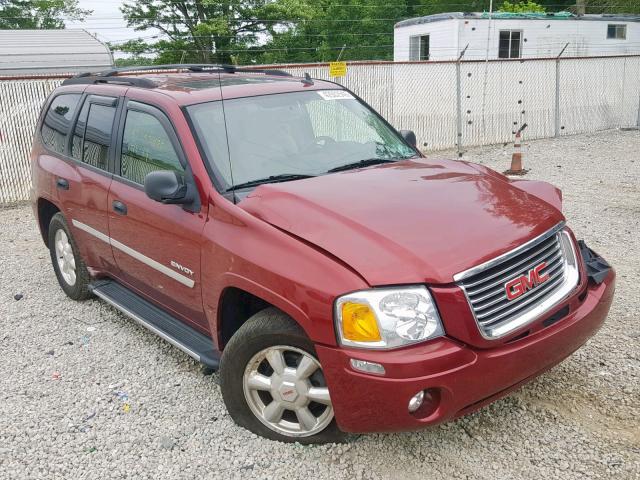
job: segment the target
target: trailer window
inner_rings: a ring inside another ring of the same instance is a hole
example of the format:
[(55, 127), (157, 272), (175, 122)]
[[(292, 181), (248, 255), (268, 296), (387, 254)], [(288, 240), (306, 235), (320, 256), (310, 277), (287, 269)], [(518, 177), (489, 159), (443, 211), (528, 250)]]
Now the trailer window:
[(501, 30), (499, 34), (499, 47), (498, 58), (521, 58), (521, 46), (522, 32), (519, 30)]
[(607, 39), (626, 39), (626, 24), (609, 24), (607, 30)]
[(421, 36), (414, 36), (410, 37), (410, 61), (425, 61), (429, 60), (429, 35), (423, 35)]

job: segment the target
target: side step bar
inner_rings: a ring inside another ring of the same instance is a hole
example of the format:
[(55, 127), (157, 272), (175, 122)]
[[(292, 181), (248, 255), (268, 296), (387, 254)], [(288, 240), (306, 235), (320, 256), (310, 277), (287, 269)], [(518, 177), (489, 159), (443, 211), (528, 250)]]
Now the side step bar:
[(97, 296), (154, 333), (211, 369), (218, 370), (221, 353), (215, 350), (211, 339), (146, 300), (114, 280), (100, 280), (90, 285), (90, 290)]

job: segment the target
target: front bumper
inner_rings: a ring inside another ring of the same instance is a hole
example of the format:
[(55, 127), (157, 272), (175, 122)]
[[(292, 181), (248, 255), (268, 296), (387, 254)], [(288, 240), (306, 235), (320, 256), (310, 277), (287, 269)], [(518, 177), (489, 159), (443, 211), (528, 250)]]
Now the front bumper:
[[(337, 424), (341, 430), (355, 433), (415, 430), (452, 419), (471, 412), (503, 396), (557, 364), (583, 345), (602, 325), (609, 311), (615, 287), (615, 272), (611, 270), (599, 284), (590, 279), (585, 291), (568, 301), (569, 313), (560, 321), (521, 339), (489, 349), (472, 348), (448, 337), (443, 337), (421, 345), (385, 352), (338, 348), (317, 345), (316, 349), (330, 390)], [(349, 362), (351, 358), (380, 363), (386, 368), (385, 377), (363, 374), (352, 369)], [(408, 412), (408, 400), (418, 392), (427, 389), (432, 393), (431, 400), (413, 414)]]

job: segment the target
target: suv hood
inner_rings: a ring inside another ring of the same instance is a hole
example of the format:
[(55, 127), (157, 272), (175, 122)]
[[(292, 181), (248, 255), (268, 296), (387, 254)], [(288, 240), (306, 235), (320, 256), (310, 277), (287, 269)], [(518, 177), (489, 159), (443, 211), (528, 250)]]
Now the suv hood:
[(454, 274), (491, 259), (543, 233), (563, 220), (563, 214), (552, 205), (512, 184), (506, 177), (479, 165), (458, 161), (415, 159), (321, 176), (303, 180), (259, 186), (238, 205), (255, 216), (330, 253), (354, 269), (372, 286), (409, 283), (452, 283)]

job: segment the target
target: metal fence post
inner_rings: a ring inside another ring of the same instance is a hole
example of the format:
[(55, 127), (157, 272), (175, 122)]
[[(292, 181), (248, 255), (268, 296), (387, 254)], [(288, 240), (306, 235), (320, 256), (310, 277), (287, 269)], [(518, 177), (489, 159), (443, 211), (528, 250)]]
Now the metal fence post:
[(462, 157), (462, 97), (461, 74), (461, 61), (469, 45), (467, 44), (458, 57), (456, 64), (456, 104), (457, 110), (456, 114), (457, 118), (456, 146), (458, 157)]
[(555, 79), (555, 137), (559, 137), (561, 128), (560, 121), (560, 58), (569, 44), (570, 43), (566, 43), (556, 58)]
[(638, 101), (638, 105), (637, 122), (637, 127), (640, 128), (640, 92), (639, 90)]

